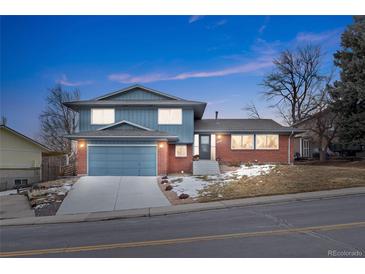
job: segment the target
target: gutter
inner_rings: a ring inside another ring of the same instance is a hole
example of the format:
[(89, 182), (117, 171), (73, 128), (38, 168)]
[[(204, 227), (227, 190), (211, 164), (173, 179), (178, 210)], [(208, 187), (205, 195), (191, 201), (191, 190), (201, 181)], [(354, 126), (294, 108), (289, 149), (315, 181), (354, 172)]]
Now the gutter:
[(293, 129), (290, 135), (289, 134), (288, 143), (288, 163), (289, 165), (292, 164), (291, 161), (291, 138), (294, 134), (294, 133)]

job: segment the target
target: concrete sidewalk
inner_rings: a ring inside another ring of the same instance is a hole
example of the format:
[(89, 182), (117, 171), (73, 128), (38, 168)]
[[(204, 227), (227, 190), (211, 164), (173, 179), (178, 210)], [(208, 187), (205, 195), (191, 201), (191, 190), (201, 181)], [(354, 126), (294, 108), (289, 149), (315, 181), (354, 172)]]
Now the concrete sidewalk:
[(34, 210), (30, 207), (28, 200), (24, 195), (3, 195), (5, 196), (0, 196), (0, 219), (16, 218), (33, 217), (35, 216)]
[(218, 209), (256, 205), (260, 205), (310, 200), (321, 199), (328, 199), (338, 197), (356, 195), (365, 195), (365, 187), (357, 187), (355, 188), (349, 188), (333, 190), (291, 194), (239, 199), (233, 200), (227, 200), (214, 202), (186, 204), (173, 206), (156, 207), (126, 210), (103, 212), (88, 213), (65, 215), (61, 215), (42, 217), (32, 217), (13, 219), (0, 220), (0, 226), (33, 225), (42, 224), (63, 223), (86, 222), (107, 220), (128, 218), (148, 217), (184, 213)]

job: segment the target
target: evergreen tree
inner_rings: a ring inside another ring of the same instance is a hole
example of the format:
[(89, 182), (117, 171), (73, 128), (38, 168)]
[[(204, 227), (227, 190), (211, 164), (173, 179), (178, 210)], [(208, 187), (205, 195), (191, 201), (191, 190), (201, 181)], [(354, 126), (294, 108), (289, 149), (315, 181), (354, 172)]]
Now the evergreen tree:
[(353, 24), (349, 26), (342, 35), (341, 40), (341, 49), (334, 54), (334, 61), (336, 66), (340, 68), (340, 80), (336, 81), (330, 91), (333, 101), (331, 107), (332, 111), (338, 114), (338, 132), (341, 141), (346, 144), (365, 144), (365, 16), (355, 16)]

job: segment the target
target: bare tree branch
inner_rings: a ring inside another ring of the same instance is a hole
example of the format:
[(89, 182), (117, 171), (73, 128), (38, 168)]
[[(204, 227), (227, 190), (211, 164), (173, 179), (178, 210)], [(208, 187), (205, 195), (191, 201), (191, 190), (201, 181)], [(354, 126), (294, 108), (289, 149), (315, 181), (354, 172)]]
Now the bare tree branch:
[(242, 109), (245, 111), (246, 111), (248, 117), (252, 119), (261, 119), (261, 118), (255, 104), (252, 102), (250, 103), (249, 103)]
[(76, 131), (78, 124), (78, 120), (77, 113), (63, 105), (64, 102), (78, 100), (80, 99), (80, 94), (79, 90), (67, 91), (62, 89), (61, 85), (57, 85), (56, 87), (49, 89), (49, 93), (46, 98), (47, 105), (40, 115), (41, 127), (41, 139), (46, 145), (55, 150), (66, 153), (70, 156), (73, 156), (71, 141), (68, 139), (64, 138), (64, 135), (73, 133)]
[(272, 106), (278, 109), (279, 113), (286, 122), (291, 125), (296, 123), (308, 117), (315, 112), (316, 108), (315, 103), (315, 98), (325, 83), (325, 77), (320, 73), (321, 57), (321, 52), (319, 47), (309, 46), (299, 48), (295, 51), (286, 50), (282, 52), (279, 58), (273, 60), (275, 67), (274, 71), (267, 75), (261, 84), (266, 88), (264, 95), (268, 100), (275, 101)]

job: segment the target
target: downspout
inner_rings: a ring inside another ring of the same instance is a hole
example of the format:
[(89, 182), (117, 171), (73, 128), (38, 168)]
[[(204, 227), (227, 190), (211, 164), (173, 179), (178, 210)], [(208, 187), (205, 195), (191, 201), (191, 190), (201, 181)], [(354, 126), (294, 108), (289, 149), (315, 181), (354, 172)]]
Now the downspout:
[(288, 143), (288, 163), (289, 165), (292, 164), (291, 161), (291, 138), (294, 134), (294, 133), (293, 129), (290, 135), (289, 134)]

